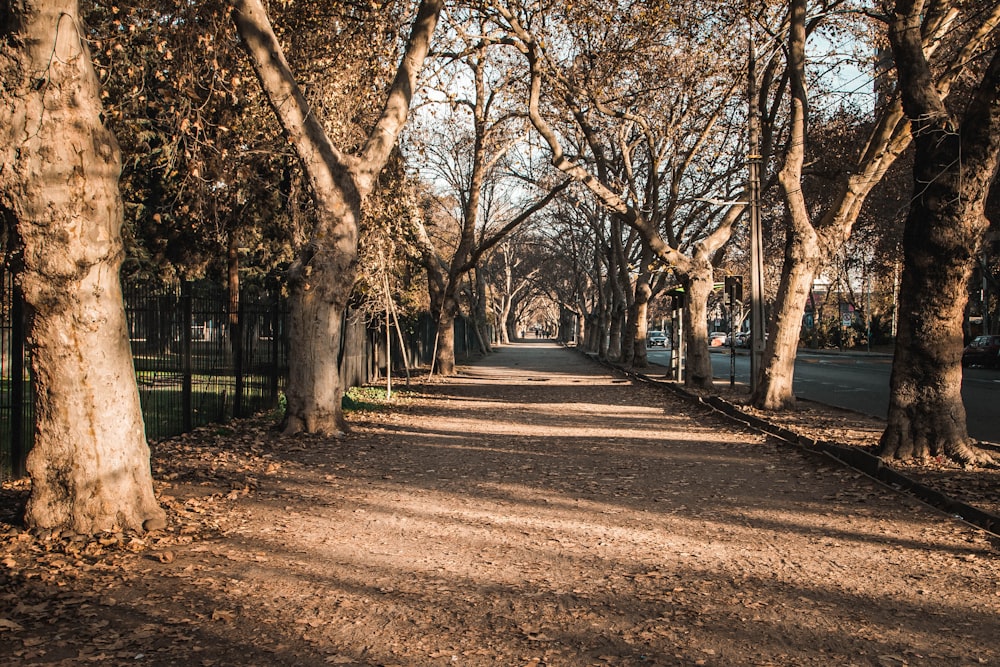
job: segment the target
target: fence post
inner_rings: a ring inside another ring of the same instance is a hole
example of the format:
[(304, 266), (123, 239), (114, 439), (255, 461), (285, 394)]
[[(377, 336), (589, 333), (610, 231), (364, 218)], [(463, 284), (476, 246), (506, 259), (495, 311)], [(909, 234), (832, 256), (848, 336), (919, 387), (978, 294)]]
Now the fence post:
[(185, 433), (193, 430), (192, 369), (192, 336), (193, 314), (193, 303), (191, 291), (191, 283), (185, 279), (181, 284), (181, 301), (182, 319), (181, 352), (182, 393), (183, 428)]
[(244, 381), (244, 343), (243, 339), (244, 295), (238, 297), (235, 316), (230, 318), (232, 324), (231, 331), (231, 342), (233, 358), (233, 365), (235, 380), (233, 411), (233, 418), (239, 418), (243, 416)]
[(14, 479), (26, 475), (25, 460), (27, 455), (25, 439), (25, 412), (24, 347), (26, 338), (25, 333), (23, 300), (20, 290), (15, 283), (12, 290), (11, 311), (11, 419), (10, 427), (11, 437), (11, 469)]
[(279, 348), (284, 332), (282, 327), (282, 332), (279, 336), (279, 327), (282, 323), (282, 318), (280, 298), (278, 290), (272, 291), (273, 305), (271, 312), (271, 342), (270, 359), (271, 363), (270, 390), (270, 395), (272, 406), (277, 406), (278, 399), (279, 377)]

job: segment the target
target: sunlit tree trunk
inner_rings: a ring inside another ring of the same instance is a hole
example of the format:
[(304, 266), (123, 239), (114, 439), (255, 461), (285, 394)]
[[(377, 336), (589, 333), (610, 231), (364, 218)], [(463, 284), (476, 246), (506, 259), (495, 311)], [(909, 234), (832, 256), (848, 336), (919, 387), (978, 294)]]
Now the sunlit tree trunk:
[(790, 232), (786, 241), (785, 257), (776, 298), (774, 311), (765, 350), (765, 358), (769, 361), (762, 369), (757, 393), (752, 399), (757, 406), (764, 409), (777, 410), (788, 407), (794, 403), (795, 399), (792, 389), (795, 362), (798, 350), (802, 318), (814, 277), (821, 266), (821, 254), (815, 238), (806, 225), (795, 232)]
[(455, 352), (455, 323), (458, 312), (458, 304), (455, 297), (445, 294), (443, 306), (432, 303), (437, 319), (436, 346), (434, 368), (435, 373), (446, 376), (454, 374), (456, 369)]
[(119, 275), (123, 254), (122, 238), (123, 210), (118, 187), (120, 152), (115, 137), (102, 124), (99, 85), (85, 41), (77, 3), (69, 0), (5, 3), (0, 21), (0, 71), (2, 75), (0, 115), (0, 214), (12, 232), (22, 267), (17, 278), (30, 314), (29, 340), (35, 392), (35, 442), (26, 464), (33, 485), (24, 519), (34, 528), (66, 528), (82, 534), (113, 530), (163, 527), (165, 515), (154, 498), (146, 439), (132, 361)]
[(486, 283), (482, 276), (482, 271), (478, 269), (474, 271), (474, 280), (476, 299), (475, 317), (478, 337), (481, 348), (482, 354), (488, 354), (493, 352), (492, 343), (487, 315), (487, 305), (488, 297)]
[(971, 447), (961, 389), (962, 324), (968, 296), (968, 284), (976, 254), (989, 224), (984, 215), (984, 203), (996, 175), (1000, 141), (1000, 51), (996, 51), (963, 117), (950, 114), (935, 86), (921, 44), (921, 1), (899, 0), (890, 29), (890, 35), (904, 108), (912, 123), (916, 153), (914, 163), (914, 192), (903, 233), (904, 262), (899, 299), (900, 314), (892, 376), (888, 422), (879, 447), (880, 456), (895, 459), (922, 459), (944, 456), (967, 462), (989, 462), (993, 458)]
[(681, 277), (681, 282), (686, 294), (684, 315), (686, 319), (684, 333), (686, 352), (685, 364), (686, 370), (685, 385), (692, 387), (711, 390), (713, 383), (712, 364), (708, 344), (707, 303), (714, 285), (711, 268), (709, 264), (700, 271), (693, 271)]

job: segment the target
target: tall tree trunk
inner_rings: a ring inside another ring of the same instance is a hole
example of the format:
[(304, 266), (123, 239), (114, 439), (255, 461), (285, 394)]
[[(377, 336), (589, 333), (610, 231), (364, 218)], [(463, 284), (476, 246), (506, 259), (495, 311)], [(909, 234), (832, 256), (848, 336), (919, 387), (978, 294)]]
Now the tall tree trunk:
[(502, 335), (501, 344), (508, 344), (513, 340), (518, 338), (517, 324), (511, 316), (511, 310), (512, 300), (508, 292), (503, 295), (499, 313), (498, 314), (498, 321)]
[(710, 390), (713, 386), (713, 377), (712, 364), (708, 344), (707, 303), (714, 285), (711, 266), (707, 265), (680, 277), (686, 295), (684, 313), (685, 320), (684, 339), (686, 350), (685, 366), (686, 370), (685, 386)]
[(406, 48), (379, 119), (358, 155), (346, 155), (335, 148), (295, 81), (260, 0), (236, 0), (232, 17), (265, 95), (297, 155), (310, 182), (316, 208), (316, 226), (290, 272), (290, 350), (285, 431), (336, 434), (345, 430), (341, 404), (343, 392), (339, 370), (342, 319), (356, 276), (358, 229), (362, 204), (386, 162), (404, 124), (420, 71), (444, 0), (422, 0)]
[(163, 527), (165, 515), (153, 495), (149, 457), (130, 348), (119, 275), (123, 254), (122, 238), (123, 210), (118, 185), (121, 155), (115, 137), (102, 124), (99, 85), (85, 41), (77, 2), (72, 0), (6, 3), (0, 31), (0, 72), (2, 76), (0, 123), (4, 136), (0, 144), (0, 213), (14, 233), (22, 264), (18, 280), (31, 317), (29, 337), (35, 393), (35, 443), (26, 463), (33, 484), (24, 519), (34, 528), (68, 528), (84, 535), (109, 530)]
[(613, 361), (620, 361), (622, 357), (622, 341), (626, 307), (616, 290), (613, 296), (608, 333), (608, 347), (606, 353), (606, 358)]
[(650, 266), (655, 258), (650, 246), (643, 244), (640, 259), (641, 264), (629, 306), (626, 331), (626, 339), (630, 349), (626, 357), (626, 363), (630, 366), (636, 368), (644, 368), (648, 366), (646, 345), (648, 305), (652, 292), (650, 281)]
[(984, 215), (984, 203), (995, 176), (1000, 148), (1000, 49), (996, 51), (962, 118), (951, 116), (936, 88), (921, 45), (921, 1), (898, 0), (890, 34), (904, 107), (912, 122), (916, 154), (914, 164), (915, 191), (904, 228), (904, 262), (899, 300), (900, 316), (892, 374), (888, 420), (878, 448), (881, 457), (897, 459), (922, 459), (944, 456), (967, 462), (991, 462), (993, 458), (971, 447), (961, 393), (962, 324), (968, 296), (968, 284), (976, 255), (989, 224)]
[(648, 360), (646, 344), (646, 339), (648, 331), (647, 321), (648, 315), (648, 306), (652, 291), (649, 282), (648, 274), (640, 274), (635, 290), (635, 298), (631, 310), (633, 323), (629, 328), (633, 349), (631, 361), (631, 366), (640, 369), (648, 367)]
[(789, 5), (788, 72), (790, 99), (789, 141), (784, 164), (778, 176), (782, 189), (789, 218), (785, 254), (774, 317), (774, 334), (768, 338), (765, 348), (765, 366), (761, 371), (756, 391), (751, 400), (758, 407), (766, 409), (780, 409), (795, 403), (792, 388), (794, 367), (802, 316), (814, 273), (807, 264), (815, 264), (819, 254), (817, 239), (802, 190), (802, 169), (804, 164), (808, 105), (805, 73), (806, 51), (806, 20), (807, 0), (791, 0)]
[(437, 311), (438, 315), (437, 322), (437, 345), (435, 359), (435, 372), (440, 375), (447, 376), (454, 375), (456, 370), (455, 345), (455, 323), (458, 312), (458, 304), (453, 296), (446, 295), (443, 308)]
[(822, 255), (817, 238), (808, 224), (799, 225), (789, 231), (786, 240), (785, 255), (771, 324), (765, 348), (765, 358), (769, 361), (762, 369), (756, 393), (751, 399), (757, 407), (769, 410), (778, 410), (788, 407), (795, 402), (792, 385), (803, 315), (815, 275), (822, 266)]
[(596, 312), (589, 312), (584, 319), (584, 334), (583, 338), (585, 351), (592, 354), (597, 353), (598, 350), (597, 343), (599, 335), (598, 330), (598, 318)]
[(487, 300), (488, 300), (486, 283), (483, 279), (481, 270), (475, 269), (473, 273), (474, 281), (473, 281), (475, 297), (475, 321), (479, 343), (483, 354), (489, 354), (493, 352), (492, 341), (489, 330), (489, 325), (487, 315)]

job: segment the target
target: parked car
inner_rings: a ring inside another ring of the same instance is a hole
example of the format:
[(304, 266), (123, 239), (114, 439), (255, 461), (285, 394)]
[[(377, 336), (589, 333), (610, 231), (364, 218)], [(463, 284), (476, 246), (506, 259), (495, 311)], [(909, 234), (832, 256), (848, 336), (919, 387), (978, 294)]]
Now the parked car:
[(667, 336), (661, 331), (650, 331), (647, 336), (647, 347), (652, 347), (659, 346), (665, 348), (667, 345)]
[(726, 332), (712, 332), (709, 336), (709, 341), (710, 347), (721, 347), (729, 344), (729, 334)]
[(751, 337), (751, 333), (747, 331), (741, 331), (736, 333), (735, 342), (737, 347), (746, 348), (750, 347)]
[(964, 349), (961, 362), (963, 367), (978, 365), (993, 368), (1000, 366), (1000, 335), (981, 335), (973, 339), (968, 346)]

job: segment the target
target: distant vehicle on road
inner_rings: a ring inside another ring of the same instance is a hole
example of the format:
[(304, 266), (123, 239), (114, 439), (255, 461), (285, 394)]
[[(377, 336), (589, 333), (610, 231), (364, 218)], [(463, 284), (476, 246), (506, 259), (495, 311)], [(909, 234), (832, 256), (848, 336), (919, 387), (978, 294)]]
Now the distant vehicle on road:
[(1000, 366), (1000, 335), (984, 335), (975, 337), (968, 346), (964, 349), (961, 361), (963, 367), (974, 366), (982, 366), (993, 368)]
[(709, 336), (709, 341), (710, 347), (721, 347), (729, 344), (729, 334), (726, 332), (712, 332)]
[(650, 331), (647, 336), (647, 347), (654, 347), (659, 346), (665, 348), (667, 344), (667, 336), (661, 331)]

